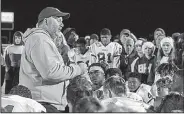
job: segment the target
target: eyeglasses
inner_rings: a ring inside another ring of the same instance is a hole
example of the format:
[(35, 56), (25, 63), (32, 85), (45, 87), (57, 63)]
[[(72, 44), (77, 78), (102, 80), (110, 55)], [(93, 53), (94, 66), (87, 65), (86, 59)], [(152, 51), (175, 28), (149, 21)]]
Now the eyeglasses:
[(100, 74), (104, 74), (104, 73), (98, 70), (93, 70), (95, 71), (91, 71), (90, 70), (89, 75), (94, 75), (95, 74), (99, 75)]
[(158, 87), (168, 87), (173, 81), (168, 77), (164, 78), (162, 78), (157, 81), (156, 83)]
[(127, 33), (122, 34), (126, 37), (129, 37), (129, 34)]
[(62, 23), (63, 20), (62, 17), (59, 17), (53, 16), (51, 17), (55, 19), (59, 22)]

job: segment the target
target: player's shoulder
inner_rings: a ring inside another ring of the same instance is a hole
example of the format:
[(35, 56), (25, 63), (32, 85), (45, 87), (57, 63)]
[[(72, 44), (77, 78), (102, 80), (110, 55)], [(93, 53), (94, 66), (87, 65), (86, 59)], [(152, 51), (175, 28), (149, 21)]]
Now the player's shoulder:
[(151, 86), (146, 84), (141, 84), (140, 87), (145, 90), (150, 91), (151, 90)]
[(91, 46), (100, 47), (104, 45), (100, 42), (96, 42), (91, 45)]

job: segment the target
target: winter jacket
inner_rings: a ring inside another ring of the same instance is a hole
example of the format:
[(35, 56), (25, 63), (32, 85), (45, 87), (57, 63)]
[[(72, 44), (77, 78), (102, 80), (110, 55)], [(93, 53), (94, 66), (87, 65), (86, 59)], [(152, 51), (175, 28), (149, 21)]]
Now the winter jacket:
[(155, 56), (153, 56), (149, 59), (144, 56), (140, 58), (136, 61), (134, 68), (134, 71), (132, 72), (137, 72), (142, 74), (142, 82), (146, 84), (152, 85), (154, 81), (155, 71), (155, 61), (156, 63), (155, 58)]

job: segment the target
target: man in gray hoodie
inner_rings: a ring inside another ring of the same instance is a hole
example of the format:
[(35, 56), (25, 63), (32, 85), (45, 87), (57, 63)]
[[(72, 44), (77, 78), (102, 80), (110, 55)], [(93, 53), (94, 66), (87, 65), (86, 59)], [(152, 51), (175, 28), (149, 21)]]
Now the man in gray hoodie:
[(68, 13), (64, 13), (60, 11), (56, 8), (50, 7), (46, 7), (39, 13), (38, 19), (37, 28), (30, 29), (24, 33), (24, 38), (25, 48), (23, 51), (22, 55), (19, 76), (20, 74), (19, 84), (24, 86), (30, 89), (32, 94), (33, 99), (41, 103), (46, 108), (47, 112), (53, 112), (64, 111), (67, 104), (66, 97), (66, 87), (69, 82), (68, 80), (73, 78), (79, 75), (86, 73), (88, 67), (83, 63), (77, 64), (72, 64), (69, 66), (65, 65), (62, 57), (53, 41), (58, 32), (60, 32), (63, 27), (63, 19), (69, 18), (70, 14)]

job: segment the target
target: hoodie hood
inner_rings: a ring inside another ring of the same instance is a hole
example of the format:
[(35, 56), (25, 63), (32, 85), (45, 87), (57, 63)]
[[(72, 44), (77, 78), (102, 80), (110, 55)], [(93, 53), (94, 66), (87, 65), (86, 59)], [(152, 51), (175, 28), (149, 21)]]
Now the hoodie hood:
[(33, 29), (28, 28), (23, 35), (23, 42), (25, 43), (29, 37), (27, 36), (29, 36), (36, 33), (42, 33), (48, 35), (50, 37), (49, 33), (44, 30), (45, 29), (39, 28), (31, 28)]

